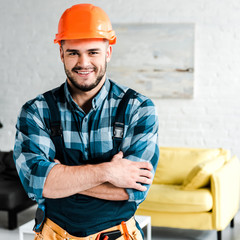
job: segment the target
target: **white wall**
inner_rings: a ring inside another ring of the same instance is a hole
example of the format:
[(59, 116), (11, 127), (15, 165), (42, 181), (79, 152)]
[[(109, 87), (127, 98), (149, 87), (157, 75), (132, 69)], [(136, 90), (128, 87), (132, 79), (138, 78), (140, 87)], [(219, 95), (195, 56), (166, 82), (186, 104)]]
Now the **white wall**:
[(0, 106), (0, 120), (4, 126), (0, 131), (0, 150), (13, 149), (16, 118), (23, 103), (50, 88), (60, 85), (66, 78), (58, 55), (58, 46), (53, 44), (54, 35), (57, 31), (58, 20), (62, 12), (71, 5), (83, 2), (91, 2), (105, 9), (113, 23), (138, 22), (163, 23), (163, 22), (184, 23), (196, 23), (195, 44), (195, 69), (194, 98), (190, 100), (170, 100), (162, 99), (154, 100), (159, 112), (160, 125), (159, 140), (161, 146), (217, 147), (227, 148), (240, 157), (240, 18), (240, 1), (236, 0), (149, 0), (99, 0), (95, 1), (47, 0), (1, 0), (0, 13)]

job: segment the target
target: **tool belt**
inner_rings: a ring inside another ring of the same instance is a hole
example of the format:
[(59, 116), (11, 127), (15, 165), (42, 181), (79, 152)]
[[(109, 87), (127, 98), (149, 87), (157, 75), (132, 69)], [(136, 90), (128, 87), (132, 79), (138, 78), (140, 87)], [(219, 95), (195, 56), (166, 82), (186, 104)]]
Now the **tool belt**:
[(47, 218), (44, 224), (42, 231), (38, 235), (39, 238), (36, 237), (35, 239), (51, 239), (49, 238), (54, 239), (83, 240), (116, 240), (114, 239), (123, 240), (142, 240), (142, 236), (139, 230), (136, 226), (135, 220), (133, 216), (131, 219), (116, 226), (109, 228), (97, 233), (90, 235), (86, 237), (78, 237), (71, 235), (59, 226), (49, 219)]

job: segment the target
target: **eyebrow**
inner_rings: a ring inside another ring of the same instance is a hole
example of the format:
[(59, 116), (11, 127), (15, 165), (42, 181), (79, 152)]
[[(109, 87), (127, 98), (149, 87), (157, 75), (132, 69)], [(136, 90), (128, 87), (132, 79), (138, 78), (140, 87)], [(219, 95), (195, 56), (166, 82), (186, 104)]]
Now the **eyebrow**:
[[(97, 51), (101, 51), (101, 49), (99, 48), (93, 48), (91, 49), (86, 50), (89, 52)], [(66, 52), (75, 52), (79, 53), (79, 50), (75, 49), (67, 49)]]
[(66, 52), (80, 52), (78, 50), (74, 49), (67, 49)]
[(99, 48), (94, 48), (92, 49), (88, 49), (89, 52), (96, 51), (101, 51), (101, 49)]

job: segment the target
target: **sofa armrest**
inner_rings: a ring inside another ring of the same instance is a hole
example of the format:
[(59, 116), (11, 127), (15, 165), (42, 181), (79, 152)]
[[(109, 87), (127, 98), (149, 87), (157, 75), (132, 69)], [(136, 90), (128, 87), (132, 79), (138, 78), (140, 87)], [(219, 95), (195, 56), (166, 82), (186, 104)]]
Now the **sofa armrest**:
[(231, 158), (223, 167), (214, 173), (211, 177), (211, 189), (213, 196), (213, 228), (217, 230), (223, 230), (230, 222), (237, 212), (239, 207), (240, 187), (240, 166), (239, 161), (236, 157)]

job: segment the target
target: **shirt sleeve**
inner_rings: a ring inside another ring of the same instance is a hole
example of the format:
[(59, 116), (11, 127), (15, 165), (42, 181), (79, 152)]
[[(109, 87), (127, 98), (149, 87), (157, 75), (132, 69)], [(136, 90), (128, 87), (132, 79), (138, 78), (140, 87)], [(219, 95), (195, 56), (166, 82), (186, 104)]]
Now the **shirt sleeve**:
[[(127, 128), (126, 135), (124, 138), (122, 146), (122, 150), (124, 154), (124, 158), (126, 158), (133, 161), (140, 162), (146, 161), (152, 163), (153, 167), (152, 173), (155, 174), (156, 169), (159, 157), (158, 136), (158, 118), (156, 109), (153, 103), (149, 98), (141, 103), (139, 107), (135, 108), (133, 102), (132, 108), (135, 111), (130, 114), (130, 119), (129, 124)], [(147, 187), (147, 191), (141, 191), (133, 189), (126, 189), (129, 196), (129, 201), (135, 201), (138, 206), (146, 197), (150, 187), (150, 185), (143, 185)]]
[(45, 125), (44, 121), (39, 112), (43, 112), (46, 111), (47, 107), (44, 107), (44, 101), (38, 102), (40, 106), (32, 104), (26, 103), (22, 108), (17, 121), (16, 130), (17, 128), (14, 150), (14, 159), (19, 176), (25, 190), (30, 198), (36, 201), (40, 204), (45, 201), (42, 195), (43, 188), (46, 178), (49, 172), (56, 163), (54, 163), (55, 149), (53, 142), (51, 141), (49, 133)]

